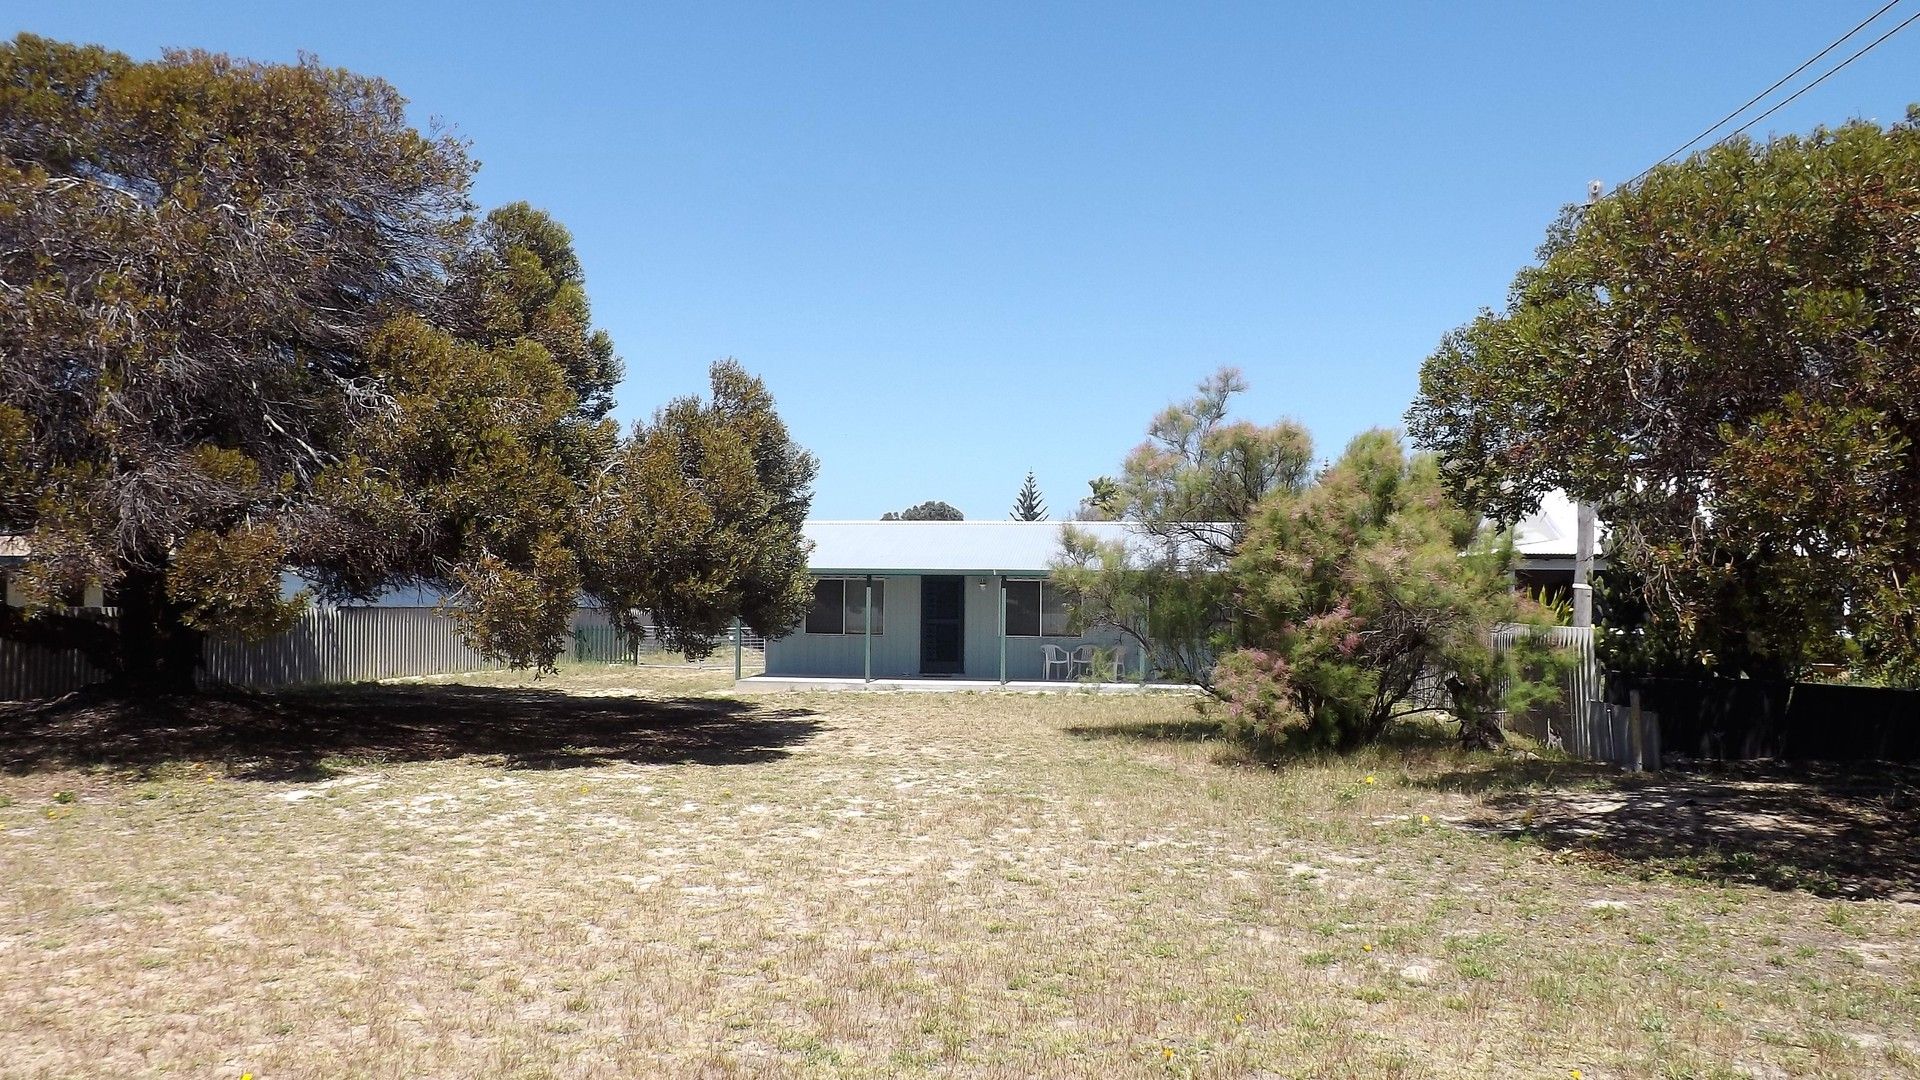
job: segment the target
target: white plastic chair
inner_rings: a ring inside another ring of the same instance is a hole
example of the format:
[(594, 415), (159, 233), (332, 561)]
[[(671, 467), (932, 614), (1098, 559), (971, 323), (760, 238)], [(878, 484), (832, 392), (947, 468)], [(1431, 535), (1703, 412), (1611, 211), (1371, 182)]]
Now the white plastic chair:
[(1079, 675), (1091, 675), (1094, 659), (1094, 646), (1083, 644), (1075, 648), (1070, 655), (1069, 678)]
[(1045, 667), (1044, 678), (1050, 682), (1054, 677), (1054, 671), (1057, 666), (1062, 669), (1066, 677), (1071, 678), (1072, 672), (1072, 660), (1066, 650), (1055, 644), (1042, 644), (1042, 650)]

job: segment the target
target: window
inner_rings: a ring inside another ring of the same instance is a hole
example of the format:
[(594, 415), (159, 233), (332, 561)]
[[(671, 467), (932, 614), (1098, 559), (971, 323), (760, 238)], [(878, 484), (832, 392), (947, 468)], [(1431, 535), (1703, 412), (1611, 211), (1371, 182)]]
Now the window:
[[(866, 609), (867, 581), (863, 579), (821, 578), (814, 582), (813, 600), (805, 621), (805, 633), (817, 635), (863, 635), (866, 631)], [(884, 580), (876, 579), (871, 584), (873, 608), (872, 634), (879, 637), (884, 631)]]
[(1010, 580), (1005, 583), (1006, 595), (1006, 635), (1016, 637), (1063, 636), (1068, 635), (1068, 609), (1063, 595), (1058, 588), (1039, 580)]

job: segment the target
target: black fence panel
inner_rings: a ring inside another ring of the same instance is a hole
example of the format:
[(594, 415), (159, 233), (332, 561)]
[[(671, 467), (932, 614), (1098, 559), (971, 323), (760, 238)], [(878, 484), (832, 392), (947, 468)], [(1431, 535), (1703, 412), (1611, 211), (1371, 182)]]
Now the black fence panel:
[(1717, 760), (1773, 759), (1920, 763), (1920, 691), (1844, 685), (1721, 679), (1626, 678), (1609, 674), (1607, 697), (1613, 704), (1625, 704), (1629, 690), (1640, 690), (1642, 708), (1657, 715), (1661, 744), (1666, 754)]

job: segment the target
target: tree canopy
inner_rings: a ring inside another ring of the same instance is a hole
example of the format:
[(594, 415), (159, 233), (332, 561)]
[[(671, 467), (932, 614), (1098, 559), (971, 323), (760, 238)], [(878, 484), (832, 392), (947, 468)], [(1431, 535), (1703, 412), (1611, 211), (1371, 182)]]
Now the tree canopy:
[(881, 521), (957, 521), (964, 520), (964, 513), (944, 501), (925, 501), (898, 512), (888, 512), (882, 515)]
[(1029, 470), (1017, 494), (1015, 502), (1010, 514), (1010, 519), (1018, 521), (1046, 521), (1049, 515), (1045, 501), (1038, 488), (1034, 473)]
[(1476, 747), (1500, 741), (1495, 714), (1511, 693), (1531, 690), (1529, 677), (1489, 644), (1488, 631), (1525, 614), (1508, 581), (1512, 547), (1448, 498), (1432, 456), (1408, 456), (1390, 431), (1365, 432), (1329, 468), (1312, 471), (1312, 442), (1303, 428), (1287, 419), (1266, 426), (1228, 419), (1232, 400), (1246, 385), (1237, 372), (1223, 371), (1201, 383), (1194, 398), (1163, 411), (1110, 487), (1112, 510), (1134, 526), (1132, 542), (1101, 542), (1069, 525), (1056, 573), (1078, 624), (1118, 627), (1152, 650), (1156, 663), (1208, 688), (1224, 704), (1230, 732), (1256, 742), (1347, 749), (1376, 739), (1396, 718), (1446, 703), (1460, 720), (1463, 740)]
[[(282, 588), (290, 570), (326, 599), (370, 598), (396, 583), (440, 586), (476, 647), (517, 664), (551, 664), (581, 597), (650, 610), (690, 652), (709, 647), (717, 626), (739, 616), (767, 634), (792, 625), (813, 459), (790, 442), (762, 386), (732, 362), (715, 366), (712, 402), (677, 402), (625, 440), (606, 415), (622, 369), (609, 336), (592, 327), (581, 266), (566, 229), (524, 202), (475, 218), (468, 193), (475, 167), (460, 140), (410, 127), (401, 95), (385, 82), (317, 63), (267, 64), (178, 50), (150, 62), (24, 34), (0, 47), (0, 532), (25, 537), (27, 610), (0, 609), (0, 635), (77, 647), (130, 680), (185, 686), (206, 633), (266, 634), (286, 626), (305, 601)], [(105, 586), (121, 613), (112, 623), (62, 611), (58, 597), (85, 583)], [(671, 521), (682, 548), (642, 543)], [(675, 559), (676, 585), (655, 573)]]
[(1426, 363), (1408, 425), (1418, 442), (1440, 454), (1444, 475), (1470, 503), (1512, 521), (1553, 486), (1598, 505), (1612, 529), (1608, 555), (1633, 582), (1614, 589), (1616, 605), (1637, 608), (1667, 663), (1735, 674), (1788, 676), (1817, 661), (1852, 658), (1869, 671), (1904, 681), (1920, 680), (1914, 576), (1920, 564), (1920, 393), (1920, 131), (1914, 113), (1888, 128), (1863, 121), (1759, 144), (1740, 138), (1650, 174), (1584, 208), (1570, 208), (1549, 231), (1536, 263), (1517, 275), (1506, 306), (1452, 332)]

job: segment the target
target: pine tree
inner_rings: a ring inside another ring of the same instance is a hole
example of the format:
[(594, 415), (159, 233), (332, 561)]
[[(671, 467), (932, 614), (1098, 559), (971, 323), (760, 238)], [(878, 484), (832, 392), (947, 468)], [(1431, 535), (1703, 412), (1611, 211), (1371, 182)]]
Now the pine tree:
[(1010, 518), (1019, 521), (1043, 521), (1048, 519), (1048, 511), (1037, 485), (1034, 473), (1030, 470), (1027, 474), (1024, 482), (1018, 493)]

